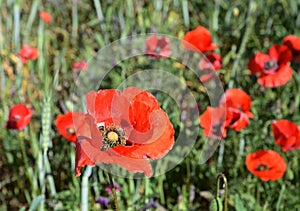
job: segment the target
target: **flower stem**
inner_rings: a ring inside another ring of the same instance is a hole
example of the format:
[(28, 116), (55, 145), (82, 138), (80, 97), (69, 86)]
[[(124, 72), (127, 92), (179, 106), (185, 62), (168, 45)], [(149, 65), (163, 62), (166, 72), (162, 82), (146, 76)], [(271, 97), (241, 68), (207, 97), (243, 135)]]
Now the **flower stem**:
[(112, 191), (114, 199), (114, 206), (115, 204), (114, 209), (116, 211), (120, 211), (118, 204), (118, 202), (116, 192), (113, 181), (112, 176), (110, 172), (108, 172), (109, 181)]
[(219, 173), (217, 176), (217, 197), (219, 197), (220, 187), (220, 179), (224, 180), (223, 181), (224, 186), (223, 184), (223, 186), (225, 189), (224, 203), (223, 207), (224, 205), (223, 211), (227, 211), (228, 197), (228, 185), (226, 176), (222, 173)]

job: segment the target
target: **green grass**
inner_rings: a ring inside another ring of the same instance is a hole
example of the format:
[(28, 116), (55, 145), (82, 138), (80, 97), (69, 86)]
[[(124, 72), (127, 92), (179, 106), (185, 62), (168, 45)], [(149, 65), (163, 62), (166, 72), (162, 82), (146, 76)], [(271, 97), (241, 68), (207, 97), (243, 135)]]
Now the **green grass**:
[[(250, 125), (240, 132), (230, 131), (222, 144), (224, 149), (223, 155), (218, 149), (205, 164), (199, 164), (199, 154), (203, 146), (204, 135), (200, 131), (194, 147), (185, 159), (173, 169), (165, 174), (157, 177), (143, 180), (137, 180), (114, 177), (116, 181), (123, 189), (117, 193), (121, 210), (140, 210), (151, 198), (155, 198), (167, 210), (207, 210), (212, 197), (202, 197), (207, 191), (216, 196), (217, 172), (223, 172), (227, 177), (229, 185), (229, 210), (238, 210), (243, 207), (247, 210), (300, 210), (300, 183), (299, 150), (284, 153), (275, 145), (270, 124), (273, 119), (288, 119), (300, 125), (299, 100), (299, 64), (294, 65), (294, 79), (284, 86), (271, 89), (262, 88), (250, 74), (246, 67), (251, 56), (257, 51), (265, 52), (273, 44), (281, 44), (283, 37), (289, 34), (300, 34), (299, 2), (295, 1), (250, 0), (245, 2), (237, 1), (204, 1), (154, 0), (136, 1), (132, 0), (124, 1), (80, 1), (72, 0), (67, 3), (60, 1), (14, 1), (0, 1), (0, 127), (4, 128), (10, 106), (19, 103), (30, 104), (34, 110), (34, 115), (28, 127), (21, 132), (1, 129), (0, 135), (0, 210), (27, 210), (36, 206), (38, 210), (79, 210), (83, 202), (87, 201), (88, 210), (101, 210), (95, 201), (99, 195), (108, 196), (104, 188), (109, 184), (107, 175), (98, 167), (94, 167), (87, 181), (83, 176), (76, 178), (74, 174), (75, 158), (75, 148), (58, 134), (55, 124), (56, 115), (63, 113), (63, 106), (70, 110), (72, 104), (79, 104), (80, 96), (74, 96), (75, 80), (71, 65), (73, 61), (87, 60), (96, 55), (97, 51), (113, 41), (133, 35), (156, 32), (181, 38), (184, 33), (201, 25), (206, 26), (211, 32), (214, 42), (220, 46), (217, 50), (223, 57), (223, 67), (218, 73), (225, 89), (235, 87), (241, 88), (251, 96), (254, 119), (250, 119)], [(207, 95), (195, 76), (183, 68), (175, 68), (175, 60), (162, 63), (147, 60), (146, 56), (120, 62), (105, 78), (101, 88), (116, 88), (127, 76), (148, 67), (163, 68), (165, 64), (171, 67), (168, 71), (178, 75), (186, 82), (202, 108), (201, 114), (209, 103)], [(283, 155), (287, 163), (287, 171), (282, 179), (274, 182), (263, 182), (249, 172), (244, 165), (246, 155), (259, 149), (273, 149)], [(23, 43), (37, 47), (40, 53), (38, 59), (22, 66), (16, 55)], [(180, 127), (178, 108), (172, 107), (172, 100), (160, 92), (156, 96), (169, 115), (177, 134)], [(51, 13), (53, 20), (48, 25), (41, 21), (38, 14), (41, 9)], [(87, 185), (87, 198), (81, 195), (82, 185)], [(191, 198), (193, 188), (195, 192), (195, 199)], [(218, 164), (221, 155), (223, 160)]]

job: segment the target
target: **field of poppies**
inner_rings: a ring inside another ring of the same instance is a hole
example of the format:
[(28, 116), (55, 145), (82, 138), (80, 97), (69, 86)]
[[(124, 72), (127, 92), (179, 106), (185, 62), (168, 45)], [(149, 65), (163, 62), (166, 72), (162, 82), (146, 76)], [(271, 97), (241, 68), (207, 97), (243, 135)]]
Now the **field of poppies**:
[(300, 71), (300, 2), (292, 0), (285, 1), (255, 0), (242, 1), (233, 0), (229, 1), (145, 0), (141, 1), (61, 0), (33, 1), (9, 0), (0, 2), (0, 128), (0, 210), (137, 210), (141, 211), (152, 210), (238, 210), (300, 210)]

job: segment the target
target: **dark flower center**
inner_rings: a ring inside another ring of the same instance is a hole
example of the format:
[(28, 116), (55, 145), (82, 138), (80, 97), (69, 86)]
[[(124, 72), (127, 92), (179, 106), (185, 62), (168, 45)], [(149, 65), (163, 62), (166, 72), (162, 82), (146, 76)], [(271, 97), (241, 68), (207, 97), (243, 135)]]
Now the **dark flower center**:
[(271, 59), (266, 62), (264, 62), (264, 72), (268, 74), (273, 73), (275, 73), (276, 72), (278, 68), (278, 63), (273, 59)]
[(269, 167), (267, 165), (263, 164), (259, 164), (256, 168), (256, 171), (261, 171), (259, 172), (269, 170)]
[(127, 139), (123, 128), (117, 126), (111, 125), (107, 126), (99, 126), (98, 129), (100, 130), (102, 137), (102, 147), (101, 151), (104, 151), (108, 149), (113, 148), (117, 146), (125, 146), (126, 144), (126, 139)]
[(67, 135), (71, 136), (75, 134), (75, 132), (74, 128), (70, 127), (71, 128), (67, 128), (66, 131)]

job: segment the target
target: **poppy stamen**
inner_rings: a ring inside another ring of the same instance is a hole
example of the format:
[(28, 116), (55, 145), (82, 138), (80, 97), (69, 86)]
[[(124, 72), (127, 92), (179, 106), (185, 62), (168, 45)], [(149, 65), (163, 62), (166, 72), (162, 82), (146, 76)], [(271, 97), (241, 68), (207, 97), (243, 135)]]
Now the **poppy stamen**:
[(264, 171), (269, 170), (269, 167), (267, 165), (263, 164), (260, 164), (256, 167), (256, 171), (260, 171), (260, 172)]
[(74, 128), (70, 127), (71, 128), (67, 128), (66, 131), (67, 135), (71, 136), (75, 134), (75, 132)]
[(269, 73), (275, 73), (278, 68), (278, 63), (273, 59), (270, 60), (266, 62), (264, 62), (264, 72)]
[(124, 146), (126, 145), (126, 141), (127, 139), (125, 135), (124, 129), (120, 127), (112, 125), (106, 126), (106, 127), (101, 125), (101, 126), (98, 127), (102, 135), (102, 147), (101, 151), (104, 151), (108, 149), (113, 148), (117, 146)]

